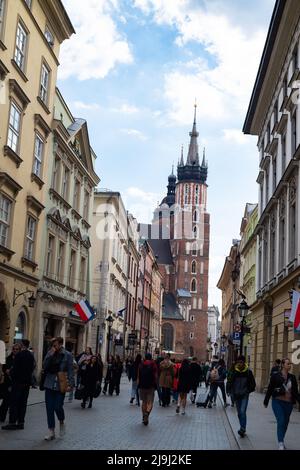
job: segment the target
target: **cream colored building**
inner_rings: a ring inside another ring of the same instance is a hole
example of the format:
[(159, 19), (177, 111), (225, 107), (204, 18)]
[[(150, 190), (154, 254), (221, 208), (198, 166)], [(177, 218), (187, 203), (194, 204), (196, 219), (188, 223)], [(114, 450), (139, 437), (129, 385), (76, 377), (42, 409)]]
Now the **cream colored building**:
[(49, 346), (49, 340), (55, 336), (62, 336), (65, 340), (66, 347), (77, 355), (89, 344), (95, 351), (96, 344), (95, 319), (85, 325), (75, 310), (74, 305), (83, 298), (87, 298), (91, 303), (91, 253), (90, 230), (92, 222), (93, 198), (94, 188), (100, 181), (94, 170), (96, 156), (90, 145), (87, 123), (84, 119), (74, 118), (58, 89), (55, 90), (54, 113), (49, 160), (47, 171), (47, 191), (45, 204), (46, 222), (42, 231), (41, 258), (40, 267), (41, 273), (36, 304), (35, 339), (34, 343), (39, 365)]
[[(127, 334), (136, 329), (135, 318), (138, 272), (138, 237), (136, 221), (125, 209), (120, 193), (106, 190), (99, 189), (94, 192), (94, 202), (92, 228), (92, 244), (93, 304), (97, 307), (98, 315), (98, 336), (99, 351), (106, 362), (108, 352), (113, 355), (118, 354), (122, 357), (127, 344)], [(114, 320), (111, 330), (111, 337), (108, 346), (108, 326), (106, 319), (110, 314)]]
[(0, 0), (0, 76), (1, 80), (0, 103), (0, 288), (0, 338), (10, 346), (14, 339), (25, 337), (33, 340), (36, 317), (35, 310), (29, 306), (29, 297), (36, 298), (39, 279), (42, 275), (42, 255), (42, 236), (47, 216), (45, 206), (46, 202), (48, 170), (53, 142), (51, 131), (60, 44), (74, 33), (74, 29), (60, 0), (27, 1), (23, 0)]
[[(258, 136), (259, 166), (258, 180), (259, 192), (258, 224), (255, 233), (257, 237), (256, 286), (257, 301), (252, 307), (252, 318), (256, 325), (256, 330), (253, 349), (253, 358), (258, 386), (261, 390), (267, 385), (271, 366), (275, 358), (291, 357), (294, 349), (293, 341), (300, 338), (287, 323), (288, 311), (291, 307), (289, 293), (290, 288), (299, 289), (300, 263), (300, 250), (299, 210), (300, 196), (299, 186), (300, 132), (299, 81), (300, 75), (299, 59), (300, 31), (300, 2), (278, 0), (276, 4), (257, 77), (251, 99), (244, 126), (244, 133)], [(299, 375), (299, 365), (294, 364), (293, 368), (294, 374)]]
[(254, 361), (251, 359), (252, 343), (252, 336), (255, 337), (256, 331), (256, 324), (252, 322), (251, 309), (256, 300), (256, 237), (254, 233), (257, 225), (258, 217), (258, 205), (247, 203), (245, 207), (244, 215), (242, 221), (240, 230), (241, 240), (239, 250), (240, 248), (240, 256), (241, 260), (239, 284), (240, 284), (240, 289), (246, 298), (246, 301), (249, 307), (249, 311), (246, 320), (246, 328), (251, 328), (251, 333), (250, 331), (245, 334), (243, 338), (243, 353), (252, 367)]

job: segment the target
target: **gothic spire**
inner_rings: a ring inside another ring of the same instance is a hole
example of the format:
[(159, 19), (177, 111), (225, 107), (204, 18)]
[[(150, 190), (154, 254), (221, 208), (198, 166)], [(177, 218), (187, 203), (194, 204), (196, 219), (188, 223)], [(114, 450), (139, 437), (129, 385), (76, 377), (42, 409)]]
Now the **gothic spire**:
[(186, 165), (192, 165), (190, 166), (199, 165), (198, 143), (197, 140), (199, 133), (197, 132), (196, 123), (196, 113), (197, 105), (196, 102), (194, 106), (195, 108), (194, 115), (194, 119), (192, 131), (189, 135), (191, 136), (189, 148)]
[(201, 167), (206, 168), (207, 168), (207, 164), (205, 156), (205, 146), (203, 149), (203, 158), (202, 162)]
[(182, 166), (184, 166), (183, 151), (183, 144), (181, 147), (181, 157), (179, 165)]

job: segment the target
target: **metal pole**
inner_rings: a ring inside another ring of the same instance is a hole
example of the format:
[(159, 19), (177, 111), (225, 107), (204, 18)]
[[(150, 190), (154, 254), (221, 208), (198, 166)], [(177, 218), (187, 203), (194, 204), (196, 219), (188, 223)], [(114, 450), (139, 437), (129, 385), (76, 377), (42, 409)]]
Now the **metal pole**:
[(109, 360), (110, 344), (111, 332), (111, 327), (109, 324), (107, 339), (107, 363)]
[(241, 333), (240, 348), (240, 355), (243, 355), (243, 344), (244, 328), (244, 317), (242, 317), (241, 326)]

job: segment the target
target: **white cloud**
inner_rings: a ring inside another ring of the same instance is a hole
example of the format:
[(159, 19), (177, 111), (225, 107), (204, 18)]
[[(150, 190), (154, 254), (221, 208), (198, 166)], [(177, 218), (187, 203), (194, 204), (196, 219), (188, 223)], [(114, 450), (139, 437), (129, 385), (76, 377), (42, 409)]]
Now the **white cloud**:
[(139, 8), (146, 14), (152, 14), (155, 21), (161, 25), (166, 25), (176, 28), (178, 34), (175, 41), (179, 47), (184, 47), (191, 42), (201, 44), (209, 55), (207, 61), (196, 59), (186, 64), (186, 70), (179, 69), (178, 64), (170, 71), (165, 74), (165, 83), (164, 87), (165, 95), (171, 106), (170, 117), (175, 121), (182, 124), (190, 123), (191, 106), (196, 96), (199, 106), (199, 117), (214, 120), (240, 117), (245, 114), (263, 46), (265, 38), (265, 32), (260, 30), (253, 31), (251, 35), (245, 33), (240, 27), (233, 24), (230, 17), (215, 11), (211, 12), (209, 2), (204, 10), (196, 3), (194, 8), (189, 0), (135, 0), (135, 6)]
[(135, 137), (139, 139), (140, 140), (144, 141), (148, 139), (146, 135), (144, 135), (141, 131), (134, 129), (120, 129), (121, 133), (127, 135)]
[(85, 103), (81, 101), (75, 101), (74, 103), (73, 101), (73, 106), (78, 109), (87, 110), (96, 110), (100, 109), (100, 108), (99, 104), (95, 103)]
[(135, 114), (139, 112), (139, 108), (136, 107), (136, 106), (128, 104), (124, 103), (126, 104), (122, 104), (120, 107), (116, 108), (112, 108), (111, 111), (123, 114), (129, 114), (127, 115)]
[(223, 139), (227, 141), (232, 142), (239, 145), (243, 145), (248, 144), (252, 142), (252, 138), (248, 135), (244, 135), (242, 131), (238, 129), (224, 129), (223, 132)]
[(59, 76), (62, 80), (74, 76), (80, 80), (104, 78), (117, 64), (129, 64), (133, 62), (133, 57), (128, 43), (118, 30), (116, 25), (112, 18), (112, 14), (118, 7), (118, 1), (114, 0), (88, 0), (84, 2), (84, 9), (82, 6), (82, 0), (65, 0), (64, 3), (67, 11), (76, 30), (76, 34), (64, 42), (61, 49)]

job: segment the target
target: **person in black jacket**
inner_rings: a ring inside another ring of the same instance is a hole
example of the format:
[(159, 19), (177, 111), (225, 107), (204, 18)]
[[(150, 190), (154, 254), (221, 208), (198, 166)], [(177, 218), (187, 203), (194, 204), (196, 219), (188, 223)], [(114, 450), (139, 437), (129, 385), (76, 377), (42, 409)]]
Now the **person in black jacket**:
[(240, 424), (240, 429), (237, 433), (242, 437), (244, 437), (246, 433), (246, 428), (247, 418), (246, 414), (249, 398), (249, 394), (255, 390), (256, 386), (255, 379), (252, 372), (249, 368), (245, 361), (245, 356), (241, 355), (238, 358), (233, 372), (228, 380), (228, 389), (229, 393), (233, 395), (237, 410)]
[(21, 351), (21, 347), (20, 343), (15, 343), (12, 348), (12, 352), (7, 356), (6, 363), (2, 366), (2, 370), (4, 375), (4, 380), (1, 386), (3, 399), (2, 403), (0, 407), (0, 422), (5, 422), (7, 414), (9, 407), (10, 398), (11, 394), (12, 383), (10, 375), (12, 371), (14, 360), (17, 354)]
[(190, 392), (192, 384), (192, 377), (191, 368), (188, 359), (184, 359), (178, 373), (178, 391), (179, 395), (178, 402), (176, 409), (177, 415), (180, 411), (180, 406), (182, 409), (181, 415), (185, 415), (185, 413), (187, 394)]
[(266, 408), (272, 395), (272, 408), (277, 421), (277, 434), (279, 450), (285, 450), (284, 440), (293, 406), (297, 401), (300, 402), (300, 400), (297, 381), (295, 375), (290, 373), (291, 367), (291, 363), (288, 358), (282, 360), (280, 372), (272, 374), (264, 401), (264, 405)]
[(96, 389), (97, 382), (100, 382), (101, 375), (101, 371), (99, 363), (95, 354), (87, 361), (86, 368), (82, 372), (81, 379), (81, 383), (84, 387), (83, 392), (83, 400), (80, 406), (84, 409), (86, 407), (86, 403), (89, 398), (89, 403), (88, 408), (92, 408), (92, 404), (94, 396)]
[(202, 370), (200, 365), (196, 357), (193, 357), (193, 358), (190, 364), (191, 374), (192, 378), (191, 389), (191, 401), (193, 405), (195, 402), (196, 397), (197, 393), (197, 389), (199, 385), (201, 378), (202, 374)]
[(120, 383), (121, 377), (123, 370), (123, 364), (121, 360), (119, 355), (116, 355), (116, 358), (114, 362), (112, 367), (111, 378), (109, 386), (109, 394), (112, 395), (115, 389), (116, 393), (117, 397), (120, 393)]
[(18, 353), (16, 355), (10, 376), (12, 381), (12, 387), (9, 414), (9, 423), (1, 429), (8, 430), (24, 429), (24, 424), (29, 392), (32, 381), (32, 375), (34, 368), (34, 357), (28, 348), (30, 343), (27, 339), (22, 339), (22, 350)]

